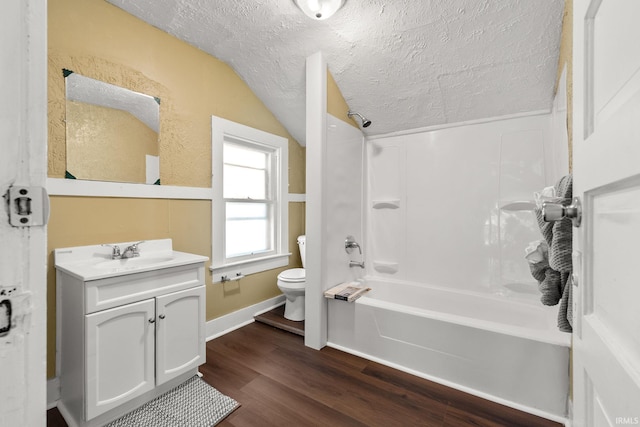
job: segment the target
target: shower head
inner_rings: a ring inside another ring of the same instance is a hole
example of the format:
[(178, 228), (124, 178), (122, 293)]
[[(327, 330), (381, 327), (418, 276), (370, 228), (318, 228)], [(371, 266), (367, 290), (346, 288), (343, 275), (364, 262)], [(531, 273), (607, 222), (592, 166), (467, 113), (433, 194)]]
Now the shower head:
[(349, 110), (347, 115), (350, 119), (354, 115), (359, 117), (362, 123), (362, 127), (365, 128), (371, 125), (372, 122), (359, 113), (355, 112), (353, 112)]

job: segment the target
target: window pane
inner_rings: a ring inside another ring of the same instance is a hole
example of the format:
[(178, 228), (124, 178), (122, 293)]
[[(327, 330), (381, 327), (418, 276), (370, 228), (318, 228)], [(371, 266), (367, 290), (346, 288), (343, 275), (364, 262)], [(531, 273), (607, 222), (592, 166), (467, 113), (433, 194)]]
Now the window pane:
[(268, 251), (272, 249), (272, 228), (270, 224), (269, 206), (265, 203), (248, 203), (226, 202), (226, 256), (231, 257), (245, 255), (253, 253)]
[(267, 204), (263, 203), (244, 203), (226, 202), (226, 220), (249, 219), (267, 219)]
[(253, 219), (249, 220), (227, 220), (226, 225), (226, 258), (254, 253), (271, 250), (269, 235), (269, 221), (266, 219)]
[(225, 164), (231, 164), (261, 169), (265, 169), (267, 165), (267, 160), (268, 154), (262, 151), (255, 149), (247, 148), (233, 144), (225, 143), (223, 149), (223, 160)]
[(231, 198), (244, 199), (248, 198), (257, 199), (266, 199), (266, 180), (267, 178), (265, 170), (260, 170), (228, 165), (224, 165), (223, 198)]

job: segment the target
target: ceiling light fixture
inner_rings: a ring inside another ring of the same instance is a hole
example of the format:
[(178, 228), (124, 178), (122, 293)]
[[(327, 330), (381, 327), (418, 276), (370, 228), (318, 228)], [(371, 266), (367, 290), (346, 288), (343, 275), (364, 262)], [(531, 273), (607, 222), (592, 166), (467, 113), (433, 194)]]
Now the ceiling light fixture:
[(346, 0), (294, 0), (294, 3), (309, 17), (315, 20), (324, 20), (330, 17), (334, 14), (341, 8), (345, 1)]

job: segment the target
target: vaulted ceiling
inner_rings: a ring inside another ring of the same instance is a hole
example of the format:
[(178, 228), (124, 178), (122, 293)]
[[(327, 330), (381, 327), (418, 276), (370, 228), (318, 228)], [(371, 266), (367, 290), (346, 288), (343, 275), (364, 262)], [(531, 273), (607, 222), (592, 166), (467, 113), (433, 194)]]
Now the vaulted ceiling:
[(351, 109), (360, 112), (374, 123), (363, 131), (370, 136), (443, 124), (549, 109), (552, 101), (557, 68), (564, 0), (346, 0), (345, 4), (330, 20), (314, 21), (303, 14), (291, 0), (106, 0), (152, 25), (207, 52), (230, 65), (298, 141), (305, 146), (305, 57), (320, 51), (324, 53), (331, 72)]

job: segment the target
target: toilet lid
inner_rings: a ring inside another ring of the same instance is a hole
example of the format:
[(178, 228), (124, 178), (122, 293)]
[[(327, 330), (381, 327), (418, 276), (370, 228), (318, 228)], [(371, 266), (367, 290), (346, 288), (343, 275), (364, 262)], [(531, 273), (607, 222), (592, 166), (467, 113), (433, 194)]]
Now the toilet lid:
[(289, 269), (282, 272), (278, 275), (278, 279), (291, 282), (299, 282), (304, 281), (306, 277), (304, 268), (296, 268), (292, 269)]

